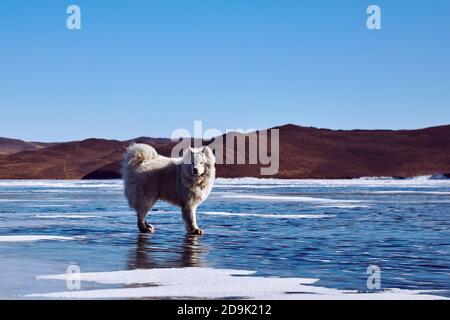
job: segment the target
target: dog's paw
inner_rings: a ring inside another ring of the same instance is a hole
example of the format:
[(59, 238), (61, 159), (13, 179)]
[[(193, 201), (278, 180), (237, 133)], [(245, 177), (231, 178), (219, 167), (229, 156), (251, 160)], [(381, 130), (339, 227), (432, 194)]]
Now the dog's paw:
[(155, 228), (150, 224), (146, 222), (144, 223), (146, 224), (138, 224), (139, 231), (142, 233), (153, 233), (155, 232)]
[(198, 229), (194, 229), (191, 231), (191, 235), (203, 235), (204, 233), (202, 229), (196, 228)]

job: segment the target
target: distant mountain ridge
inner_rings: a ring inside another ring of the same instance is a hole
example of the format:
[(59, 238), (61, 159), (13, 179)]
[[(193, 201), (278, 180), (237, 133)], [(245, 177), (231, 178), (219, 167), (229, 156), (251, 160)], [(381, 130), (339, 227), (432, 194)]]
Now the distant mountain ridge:
[[(450, 125), (416, 130), (334, 130), (303, 127), (289, 124), (278, 127), (280, 135), (280, 171), (273, 178), (325, 179), (354, 178), (373, 176), (409, 177), (450, 173)], [(141, 137), (126, 141), (99, 139), (46, 144), (37, 142), (25, 142), (20, 140), (0, 138), (0, 179), (107, 179), (120, 178), (121, 159), (125, 147), (133, 141), (150, 144), (156, 148), (160, 154), (169, 156), (175, 143), (165, 138)], [(232, 165), (217, 165), (218, 177), (260, 177), (260, 165), (236, 164)], [(225, 143), (224, 151), (229, 151)]]

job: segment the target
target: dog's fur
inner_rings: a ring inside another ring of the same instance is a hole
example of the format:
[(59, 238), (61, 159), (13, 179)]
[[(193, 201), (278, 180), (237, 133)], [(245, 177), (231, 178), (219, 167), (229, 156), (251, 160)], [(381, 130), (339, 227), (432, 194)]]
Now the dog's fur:
[(213, 186), (215, 177), (215, 158), (211, 149), (207, 147), (197, 149), (189, 148), (185, 150), (182, 158), (169, 158), (159, 155), (153, 147), (145, 144), (133, 144), (128, 147), (124, 156), (123, 169), (123, 177), (125, 189), (125, 195), (131, 208), (136, 209), (138, 229), (143, 233), (154, 232), (153, 226), (146, 221), (147, 213), (157, 200), (163, 200), (180, 207), (187, 232), (198, 236), (204, 232), (198, 227), (196, 219), (196, 209), (208, 196)]

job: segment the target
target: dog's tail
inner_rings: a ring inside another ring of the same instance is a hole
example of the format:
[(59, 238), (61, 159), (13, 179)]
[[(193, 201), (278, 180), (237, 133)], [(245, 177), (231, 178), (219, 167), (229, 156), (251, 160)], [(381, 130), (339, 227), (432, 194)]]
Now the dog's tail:
[(140, 164), (144, 161), (149, 160), (155, 159), (159, 156), (157, 152), (151, 145), (144, 144), (132, 143), (127, 149), (124, 156), (124, 165), (125, 169), (129, 168), (134, 167)]

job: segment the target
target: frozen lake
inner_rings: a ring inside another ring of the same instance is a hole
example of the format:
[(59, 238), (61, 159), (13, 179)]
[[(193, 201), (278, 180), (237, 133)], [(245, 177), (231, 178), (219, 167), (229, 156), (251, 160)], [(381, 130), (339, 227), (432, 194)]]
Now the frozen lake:
[[(0, 298), (12, 299), (45, 298), (262, 298), (287, 299), (429, 299), (450, 297), (450, 180), (432, 180), (424, 178), (408, 180), (290, 180), (218, 179), (211, 197), (199, 208), (198, 221), (206, 235), (199, 237), (185, 236), (179, 210), (164, 203), (157, 203), (147, 220), (156, 227), (156, 234), (138, 235), (134, 213), (129, 209), (123, 196), (121, 181), (0, 181)], [(373, 290), (367, 287), (367, 268), (372, 265), (380, 267), (381, 290)], [(66, 271), (81, 270), (81, 282), (78, 288), (77, 276)]]

